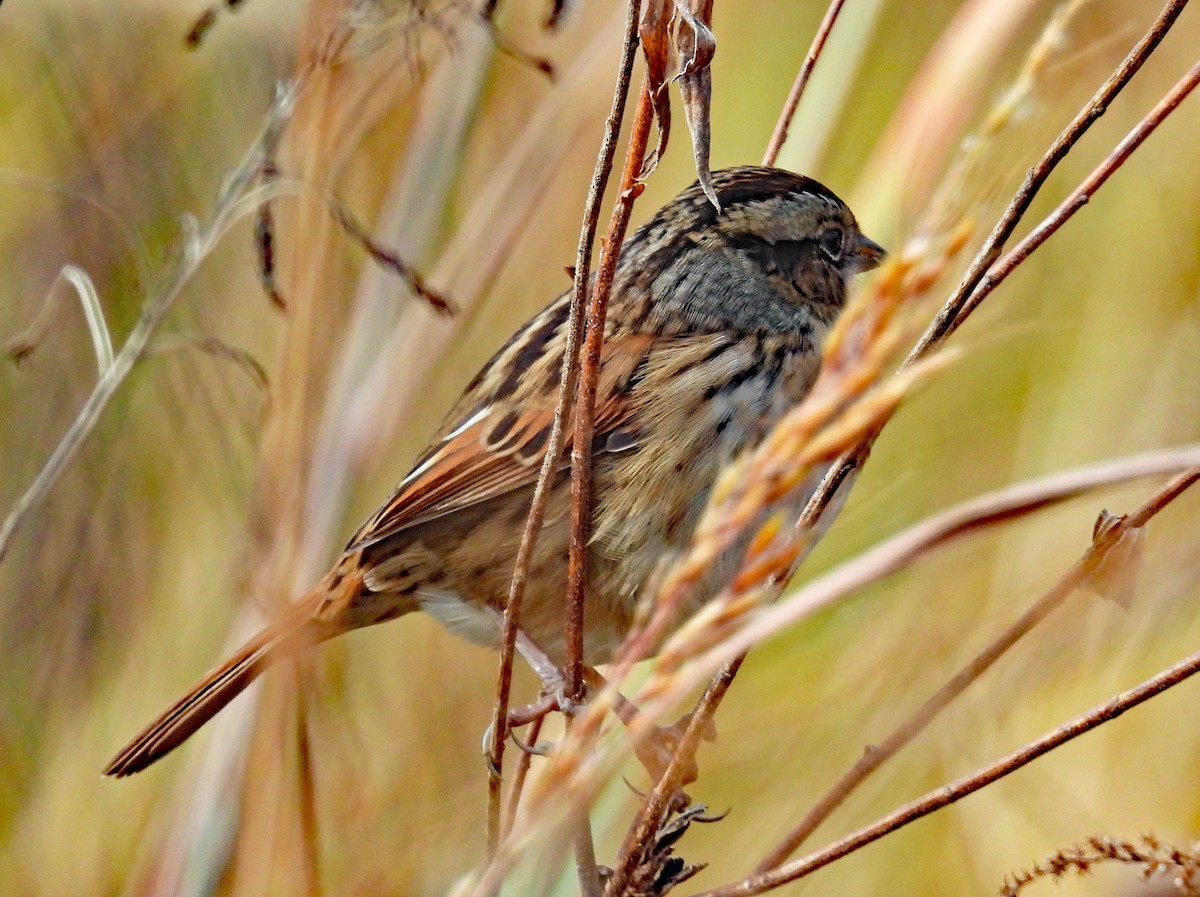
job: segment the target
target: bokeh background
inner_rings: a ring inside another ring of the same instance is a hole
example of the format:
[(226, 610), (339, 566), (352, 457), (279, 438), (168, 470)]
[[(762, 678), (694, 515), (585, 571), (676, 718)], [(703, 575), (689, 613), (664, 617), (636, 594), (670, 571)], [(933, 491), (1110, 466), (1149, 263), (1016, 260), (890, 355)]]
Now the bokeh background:
[[(316, 575), (399, 478), (470, 375), (521, 321), (566, 286), (586, 187), (612, 90), (621, 12), (613, 3), (580, 4), (555, 33), (541, 28), (546, 3), (510, 0), (496, 18), (503, 43), (553, 62), (553, 82), (499, 45), (460, 4), (354, 3), (338, 65), (315, 76), (280, 149), (286, 196), (274, 203), (282, 314), (258, 287), (251, 219), (238, 220), (204, 260), (71, 466), (28, 517), (0, 563), (0, 886), (4, 895), (443, 894), (481, 861), (486, 787), (478, 740), (490, 714), (495, 658), (416, 618), (355, 634), (266, 679), (264, 687), (160, 765), (129, 781), (102, 780), (98, 772), (120, 744)], [(1200, 101), (1192, 100), (954, 338), (963, 356), (920, 389), (888, 427), (847, 509), (800, 577), (811, 576), (947, 504), (1033, 475), (1200, 437)], [(221, 12), (198, 50), (183, 45), (201, 3), (8, 0), (0, 13), (0, 334), (15, 337), (35, 318), (64, 264), (88, 272), (118, 346), (179, 255), (184, 214), (207, 218), (222, 180), (254, 142), (277, 82), (314, 61), (336, 5), (254, 0)], [(719, 741), (703, 747), (693, 796), (730, 817), (688, 833), (679, 852), (710, 867), (683, 892), (743, 875), (837, 775), (1032, 601), (1085, 549), (1098, 510), (1136, 507), (1157, 483), (1100, 493), (953, 547), (755, 650), (718, 717)], [(965, 144), (982, 160), (948, 196), (953, 214), (986, 230), (1024, 172), (1154, 18), (1159, 5), (1133, 0), (1080, 2), (1013, 116), (981, 146), (965, 142), (1015, 79), (1058, 5), (1040, 0), (851, 2), (812, 83), (779, 164), (817, 176), (850, 201), (869, 235), (891, 248), (909, 240)], [(1012, 870), (1094, 832), (1191, 842), (1200, 823), (1200, 685), (1187, 684), (995, 786), (844, 861), (783, 893), (991, 893)], [(1078, 594), (838, 812), (817, 838), (835, 835), (1009, 750), (1197, 648), (1200, 495), (1186, 495), (1152, 523), (1136, 599), (1130, 607)], [(757, 162), (825, 4), (721, 0), (715, 11), (713, 166)], [(44, 463), (96, 381), (96, 364), (78, 304), (69, 298), (37, 351), (22, 364), (0, 363), (0, 508), (9, 509)], [(1053, 177), (1030, 220), (1051, 209), (1196, 59), (1200, 13), (1189, 8), (1153, 59)], [(451, 321), (433, 315), (330, 223), (322, 199), (331, 192), (465, 310)], [(668, 152), (634, 212), (640, 221), (693, 178), (680, 115)], [(594, 811), (600, 862), (612, 857), (637, 798), (617, 780)], [(1143, 887), (1128, 870), (1068, 884), (1073, 893), (1124, 894)], [(514, 893), (555, 875), (532, 853)], [(551, 888), (574, 893), (570, 874)]]

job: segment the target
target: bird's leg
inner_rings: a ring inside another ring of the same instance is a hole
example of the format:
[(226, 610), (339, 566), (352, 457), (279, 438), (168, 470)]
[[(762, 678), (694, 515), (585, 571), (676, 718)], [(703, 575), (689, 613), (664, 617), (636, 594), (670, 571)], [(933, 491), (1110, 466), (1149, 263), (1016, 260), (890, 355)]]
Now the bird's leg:
[[(568, 716), (577, 714), (581, 703), (568, 697), (565, 692), (566, 677), (563, 671), (531, 637), (519, 630), (517, 634), (516, 649), (538, 676), (542, 683), (541, 695), (536, 703), (528, 707), (540, 706), (549, 701), (549, 706), (538, 715), (543, 715), (551, 710), (558, 710)], [(586, 697), (586, 681), (584, 687), (584, 696)]]
[[(547, 754), (553, 745), (542, 743), (531, 745), (526, 744), (515, 734), (515, 730), (543, 717), (556, 710), (568, 715), (577, 713), (581, 704), (565, 695), (565, 675), (545, 651), (525, 632), (518, 628), (516, 644), (516, 649), (541, 681), (541, 693), (533, 703), (509, 709), (505, 725), (509, 735), (517, 746), (528, 753), (542, 755)], [(495, 762), (490, 750), (492, 726), (488, 725), (483, 737), (483, 752), (489, 766), (494, 772)]]

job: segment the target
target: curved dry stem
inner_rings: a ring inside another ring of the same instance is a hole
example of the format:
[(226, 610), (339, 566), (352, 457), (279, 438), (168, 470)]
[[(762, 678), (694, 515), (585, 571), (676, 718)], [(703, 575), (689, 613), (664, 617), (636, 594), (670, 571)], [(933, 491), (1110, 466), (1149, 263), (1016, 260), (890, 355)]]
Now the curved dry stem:
[(34, 480), (14, 504), (0, 529), (0, 561), (6, 555), (11, 539), (29, 511), (54, 484), (93, 429), (118, 388), (145, 353), (157, 328), (179, 294), (227, 228), (240, 216), (252, 210), (268, 195), (251, 187), (258, 175), (264, 148), (286, 124), (295, 99), (294, 86), (279, 89), (266, 118), (264, 129), (244, 158), (223, 183), (209, 219), (201, 226), (187, 216), (182, 221), (185, 233), (177, 260), (158, 291), (146, 298), (137, 322), (68, 429)]
[(34, 352), (49, 333), (52, 320), (62, 303), (62, 294), (57, 287), (64, 281), (72, 287), (83, 311), (87, 328), (91, 337), (99, 375), (102, 379), (113, 362), (114, 355), (110, 332), (107, 326), (99, 296), (94, 284), (86, 271), (76, 265), (64, 265), (48, 290), (39, 313), (27, 329), (7, 342), (6, 348), (15, 361), (20, 362)]

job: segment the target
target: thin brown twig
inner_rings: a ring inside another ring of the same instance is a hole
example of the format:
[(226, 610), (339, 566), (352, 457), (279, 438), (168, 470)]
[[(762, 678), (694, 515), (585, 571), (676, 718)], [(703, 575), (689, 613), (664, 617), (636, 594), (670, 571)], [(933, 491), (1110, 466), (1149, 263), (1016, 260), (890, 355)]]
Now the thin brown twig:
[(773, 166), (787, 137), (789, 128), (812, 72), (833, 27), (842, 10), (845, 0), (831, 0), (829, 6), (798, 72), (778, 118), (764, 154), (762, 164), (766, 166)]
[(1032, 231), (992, 266), (970, 294), (958, 315), (955, 326), (960, 323), (1033, 252), (1074, 215), (1088, 203), (1093, 195), (1200, 83), (1200, 62), (1197, 62), (1139, 122), (1093, 171)]
[(765, 874), (753, 876), (741, 882), (703, 892), (694, 897), (751, 897), (796, 880), (853, 852), (916, 820), (928, 815), (969, 795), (1020, 769), (1051, 751), (1113, 719), (1200, 672), (1200, 651), (1155, 676), (1068, 721), (1055, 730), (965, 777), (931, 791), (821, 850)]
[(599, 869), (596, 862), (595, 851), (589, 817), (586, 808), (579, 808), (571, 820), (576, 865), (581, 897), (604, 897), (600, 881)]
[[(566, 423), (570, 416), (582, 337), (591, 257), (602, 201), (615, 155), (638, 44), (637, 29), (642, 0), (629, 0), (625, 25), (621, 61), (612, 104), (589, 190), (577, 253), (568, 328), (560, 386), (553, 422), (518, 552), (504, 615), (499, 668), (489, 751), (493, 766), (489, 778), (488, 805), (488, 854), (494, 857), (501, 837), (500, 819), (501, 777), (511, 689), (512, 671), (521, 602), (528, 578), (530, 564), (544, 516), (550, 478), (556, 473), (563, 446)], [(515, 793), (511, 798), (515, 807), (520, 795)]]
[(910, 352), (905, 363), (911, 363), (925, 356), (954, 332), (961, 323), (959, 315), (969, 300), (970, 295), (999, 257), (1005, 244), (1017, 227), (1046, 180), (1087, 131), (1104, 113), (1159, 45), (1189, 0), (1170, 0), (1150, 28), (1045, 152), (1040, 160), (1031, 168), (998, 222), (984, 242), (960, 283), (925, 333)]
[(580, 697), (583, 683), (583, 614), (587, 572), (587, 554), (591, 528), (592, 447), (595, 421), (595, 403), (598, 386), (607, 307), (620, 248), (624, 240), (633, 206), (642, 189), (639, 177), (653, 119), (653, 106), (648, 82), (643, 80), (627, 148), (621, 186), (602, 245), (601, 259), (591, 297), (577, 390), (572, 447), (571, 533), (569, 547), (565, 636), (566, 652), (564, 692), (570, 698)]
[(1077, 561), (1016, 621), (949, 680), (883, 740), (874, 745), (828, 790), (799, 823), (755, 867), (754, 874), (761, 874), (779, 866), (804, 842), (861, 783), (925, 729), (933, 719), (1040, 622), (1056, 609), (1088, 579), (1126, 532), (1143, 527), (1156, 514), (1200, 479), (1200, 468), (1193, 468), (1167, 483), (1130, 515), (1119, 519), (1114, 526), (1102, 529)]
[(458, 309), (454, 302), (432, 289), (415, 269), (400, 258), (397, 253), (377, 242), (340, 199), (332, 195), (326, 200), (331, 216), (348, 236), (360, 245), (373, 261), (394, 273), (404, 281), (415, 294), (429, 304), (435, 312), (448, 316), (457, 314)]
[(665, 769), (652, 790), (647, 794), (637, 815), (627, 832), (605, 890), (606, 897), (619, 897), (638, 863), (639, 852), (637, 848), (651, 840), (667, 808), (675, 797), (682, 783), (682, 771), (691, 761), (708, 728), (709, 721), (731, 685), (744, 659), (743, 653), (726, 665), (712, 680), (691, 714), (685, 732)]
[[(587, 556), (591, 530), (592, 448), (595, 422), (595, 407), (607, 309), (615, 270), (634, 204), (643, 189), (639, 178), (654, 116), (648, 80), (643, 79), (627, 146), (621, 185), (602, 244), (601, 256), (592, 292), (579, 371), (572, 442), (571, 513), (565, 619), (565, 642), (566, 652), (563, 692), (571, 700), (582, 698), (584, 681), (584, 608), (587, 573)], [(599, 897), (599, 881), (595, 874), (595, 859), (586, 809), (580, 809), (576, 826), (575, 849), (581, 890), (586, 897)]]
[[(525, 781), (531, 765), (533, 753), (529, 751), (521, 751), (519, 757), (511, 786), (509, 792), (509, 798), (505, 805), (501, 828), (502, 832), (510, 831), (514, 823), (519, 807)], [(545, 716), (540, 716), (531, 721), (527, 735), (528, 745), (536, 747)]]
[[(908, 366), (927, 356), (953, 334), (966, 318), (962, 313), (971, 295), (999, 257), (1004, 246), (1045, 182), (1056, 167), (1129, 82), (1161, 42), (1189, 0), (1170, 0), (1148, 30), (1119, 65), (1028, 172), (1023, 182), (978, 252), (958, 286), (905, 359), (904, 365)], [(802, 529), (812, 530), (831, 503), (838, 488), (852, 470), (862, 467), (885, 420), (876, 431), (837, 459), (807, 505), (798, 524)]]

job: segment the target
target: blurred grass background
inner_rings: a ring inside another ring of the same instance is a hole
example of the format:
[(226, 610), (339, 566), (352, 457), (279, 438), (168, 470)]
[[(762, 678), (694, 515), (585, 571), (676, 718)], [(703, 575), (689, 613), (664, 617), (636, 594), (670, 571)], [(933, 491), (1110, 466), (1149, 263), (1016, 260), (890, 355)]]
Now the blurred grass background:
[[(130, 782), (100, 780), (99, 769), (122, 742), (213, 663), (261, 615), (304, 585), (396, 482), (473, 371), (521, 321), (567, 285), (584, 195), (611, 89), (620, 12), (609, 4), (581, 4), (557, 35), (540, 30), (543, 4), (510, 2), (498, 20), (507, 41), (554, 61), (555, 84), (502, 52), (458, 8), (431, 6), (423, 23), (403, 4), (361, 5), (361, 41), (302, 105), (282, 151), (283, 176), (305, 180), (308, 194), (275, 203), (286, 314), (273, 311), (257, 285), (250, 222), (238, 223), (191, 282), (162, 329), (173, 338), (214, 337), (255, 357), (271, 378), (265, 391), (240, 366), (178, 343), (139, 364), (66, 474), (34, 511), (0, 566), (0, 892), (7, 894), (294, 894), (313, 890), (313, 867), (328, 894), (441, 894), (482, 858), (485, 775), (477, 746), (490, 711), (495, 658), (415, 618), (330, 643), (306, 668), (271, 674), (259, 703), (244, 700), (177, 754)], [(1185, 105), (1086, 208), (993, 297), (955, 339), (965, 356), (914, 396), (885, 432), (849, 506), (807, 569), (816, 572), (946, 504), (1030, 475), (1200, 437), (1200, 109)], [(95, 280), (115, 340), (122, 340), (180, 239), (180, 215), (207, 213), (222, 177), (253, 142), (276, 82), (302, 64), (328, 6), (256, 0), (221, 16), (198, 52), (183, 47), (199, 4), (8, 0), (0, 19), (0, 338), (25, 329), (63, 264), (80, 265)], [(1155, 488), (1149, 483), (1086, 499), (948, 550), (754, 652), (722, 710), (692, 795), (731, 817), (688, 834), (680, 853), (711, 865), (695, 883), (708, 887), (744, 873), (838, 774), (1046, 588), (1085, 547), (1098, 509), (1129, 510)], [(909, 236), (961, 141), (1012, 80), (1056, 4), (1005, 0), (911, 4), (875, 0), (850, 4), (819, 67), (779, 164), (815, 175), (848, 199), (870, 236), (895, 249)], [(951, 810), (918, 824), (784, 892), (980, 893), (993, 891), (1008, 871), (1094, 832), (1193, 840), (1200, 815), (1200, 744), (1195, 685), (1186, 685)], [(847, 804), (823, 833), (833, 835), (1012, 748), (1196, 648), (1199, 497), (1186, 495), (1152, 524), (1139, 598), (1130, 609), (1078, 595)], [(1018, 118), (986, 148), (985, 164), (954, 201), (986, 229), (1023, 172), (1150, 23), (1158, 6), (1132, 0), (1085, 2)], [(756, 162), (825, 4), (717, 3), (713, 167)], [(42, 465), (95, 381), (95, 363), (77, 304), (65, 303), (46, 342), (22, 365), (0, 364), (0, 504), (7, 510)], [(1053, 178), (1030, 220), (1052, 207), (1195, 60), (1200, 14), (1190, 9), (1150, 63)], [(331, 186), (378, 236), (469, 308), (453, 323), (434, 318), (327, 224), (316, 196)], [(634, 213), (642, 220), (693, 177), (680, 115), (668, 153)], [(306, 839), (298, 785), (297, 682), (310, 734), (318, 851)], [(601, 863), (611, 857), (636, 799), (618, 781), (595, 813)], [(1123, 893), (1137, 886), (1130, 874), (1069, 885), (1080, 892)], [(254, 716), (261, 718), (246, 762), (237, 759)], [(306, 343), (297, 322), (317, 325)]]

